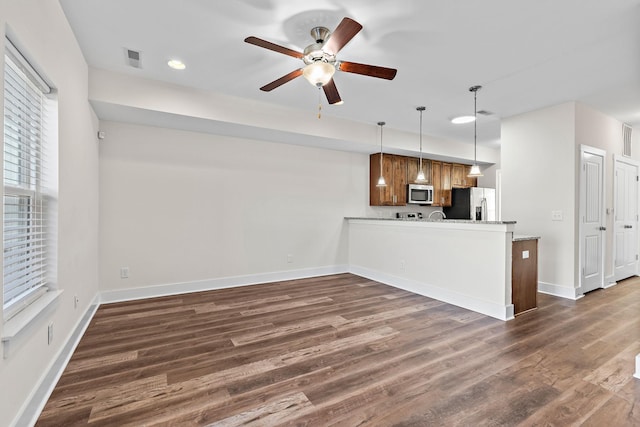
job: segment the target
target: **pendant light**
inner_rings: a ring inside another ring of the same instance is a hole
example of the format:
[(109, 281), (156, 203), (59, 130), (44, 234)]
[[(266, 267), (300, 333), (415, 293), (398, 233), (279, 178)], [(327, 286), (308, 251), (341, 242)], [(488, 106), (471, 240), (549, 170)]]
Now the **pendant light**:
[(478, 177), (483, 176), (477, 163), (477, 91), (483, 87), (478, 85), (477, 85), (469, 88), (469, 92), (470, 91), (474, 93), (474, 163), (471, 168), (468, 177)]
[(420, 112), (420, 131), (419, 135), (420, 145), (420, 153), (419, 168), (418, 173), (416, 179), (417, 182), (422, 182), (426, 181), (425, 175), (423, 169), (422, 137), (422, 119), (423, 113), (427, 108), (423, 106), (420, 106), (415, 109)]
[(386, 123), (381, 121), (377, 123), (380, 128), (380, 175), (378, 180), (377, 187), (386, 187), (386, 182), (383, 175), (383, 153), (382, 149), (383, 131), (383, 127)]

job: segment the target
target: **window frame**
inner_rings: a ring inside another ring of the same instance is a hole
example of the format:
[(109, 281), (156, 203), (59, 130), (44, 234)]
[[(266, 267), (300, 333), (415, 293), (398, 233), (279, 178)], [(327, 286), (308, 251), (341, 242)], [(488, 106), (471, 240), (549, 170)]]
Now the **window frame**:
[[(46, 128), (48, 118), (55, 122), (52, 127), (57, 130), (57, 103), (54, 114), (47, 117), (50, 101), (54, 101), (53, 90), (7, 37), (5, 37), (4, 62), (3, 73), (5, 105), (3, 109), (4, 124), (3, 129), (3, 255), (2, 316), (6, 326), (8, 321), (15, 317), (26, 318), (27, 323), (60, 294), (56, 289), (55, 264), (57, 241), (54, 220), (57, 216), (57, 176), (53, 177), (54, 182), (48, 183), (47, 162), (46, 153), (52, 149), (57, 150), (57, 135), (50, 135)], [(17, 209), (19, 214), (24, 214), (24, 220), (19, 215), (14, 223), (22, 222), (25, 230), (17, 239), (25, 239), (18, 262), (24, 262), (24, 267), (14, 264), (13, 280), (8, 282), (6, 271), (7, 263), (7, 201), (8, 197), (26, 198), (29, 202), (26, 214)], [(36, 130), (29, 125), (29, 112), (34, 111), (31, 105), (27, 105), (20, 120), (28, 123), (17, 123), (24, 133), (20, 133), (18, 139), (9, 140), (7, 133), (7, 114), (21, 109), (15, 103), (12, 110), (7, 110), (7, 90), (15, 90), (17, 96), (29, 97), (36, 93), (39, 107)], [(6, 152), (10, 141), (9, 149), (18, 153), (15, 170), (8, 172), (15, 174), (13, 182), (7, 182), (7, 165)], [(9, 76), (6, 67), (10, 67), (15, 75), (21, 79), (19, 83), (26, 86), (6, 88)], [(23, 319), (10, 329), (20, 330), (26, 325)], [(8, 294), (17, 289), (18, 293), (5, 301)], [(55, 158), (50, 160), (56, 162), (52, 171), (57, 172), (57, 152)], [(44, 306), (42, 302), (33, 304), (40, 299), (48, 301)], [(15, 286), (15, 282), (18, 277), (22, 282)], [(30, 284), (30, 274), (35, 280)], [(35, 250), (28, 248), (35, 243)], [(25, 313), (18, 315), (24, 311), (30, 311), (35, 313)], [(46, 298), (40, 298), (47, 294), (51, 294)], [(3, 330), (3, 342), (6, 334)], [(25, 168), (25, 174), (20, 168)], [(9, 290), (10, 283), (14, 283)]]

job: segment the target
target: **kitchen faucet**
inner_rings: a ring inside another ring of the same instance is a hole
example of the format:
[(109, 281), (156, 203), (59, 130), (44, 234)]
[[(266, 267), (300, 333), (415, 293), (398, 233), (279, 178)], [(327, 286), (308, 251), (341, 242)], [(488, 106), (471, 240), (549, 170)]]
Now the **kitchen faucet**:
[(446, 219), (446, 216), (444, 212), (439, 210), (438, 210), (431, 212), (428, 217), (430, 220), (434, 214), (441, 214), (442, 218), (442, 219)]

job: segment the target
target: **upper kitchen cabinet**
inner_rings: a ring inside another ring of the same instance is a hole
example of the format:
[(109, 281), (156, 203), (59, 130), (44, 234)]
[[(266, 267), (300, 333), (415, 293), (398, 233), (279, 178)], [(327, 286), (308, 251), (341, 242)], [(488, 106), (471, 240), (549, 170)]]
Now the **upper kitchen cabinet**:
[(451, 206), (452, 172), (452, 164), (438, 161), (432, 161), (432, 184), (434, 188), (433, 206), (444, 207)]
[(451, 175), (452, 187), (459, 188), (477, 187), (477, 178), (467, 177), (470, 172), (471, 166), (467, 165), (453, 163), (452, 167), (452, 173)]
[(408, 157), (407, 160), (407, 182), (411, 184), (424, 184), (431, 185), (432, 183), (431, 160), (422, 158), (423, 173), (424, 172), (426, 181), (417, 181), (416, 178), (419, 170), (420, 158)]
[[(370, 155), (370, 206), (397, 206), (406, 205), (407, 177), (407, 158), (403, 156), (384, 154), (382, 157), (382, 172), (380, 169), (380, 153)], [(384, 187), (377, 187), (378, 178), (381, 174), (384, 178), (387, 185)]]
[(464, 178), (466, 183), (465, 187), (477, 187), (477, 177), (470, 177), (468, 176), (471, 171), (471, 165), (465, 165), (464, 174)]

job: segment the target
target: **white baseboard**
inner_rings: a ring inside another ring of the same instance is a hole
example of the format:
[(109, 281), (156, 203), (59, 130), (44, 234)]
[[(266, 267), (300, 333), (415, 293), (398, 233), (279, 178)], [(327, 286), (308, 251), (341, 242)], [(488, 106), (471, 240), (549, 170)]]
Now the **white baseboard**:
[(551, 295), (568, 299), (576, 300), (581, 298), (584, 296), (579, 288), (568, 287), (539, 281), (538, 284), (538, 292)]
[(83, 316), (79, 320), (65, 344), (63, 345), (51, 364), (39, 381), (39, 385), (35, 388), (31, 395), (26, 401), (15, 420), (11, 425), (18, 427), (35, 425), (38, 418), (68, 363), (80, 340), (90, 323), (99, 305), (99, 297), (97, 294), (94, 299)]
[(639, 353), (636, 357), (636, 368), (634, 376), (635, 378), (640, 379), (640, 355)]
[(227, 277), (190, 282), (149, 286), (145, 287), (116, 290), (102, 291), (100, 294), (100, 303), (109, 303), (180, 294), (228, 288), (280, 281), (299, 279), (344, 273), (348, 272), (348, 266), (344, 265), (334, 265), (314, 268), (255, 274), (251, 275)]
[(443, 302), (481, 313), (482, 314), (502, 320), (509, 320), (514, 318), (514, 308), (512, 304), (506, 305), (501, 305), (485, 301), (470, 297), (438, 287), (429, 285), (422, 282), (406, 279), (358, 266), (350, 266), (350, 272), (357, 275), (417, 294), (436, 299)]

